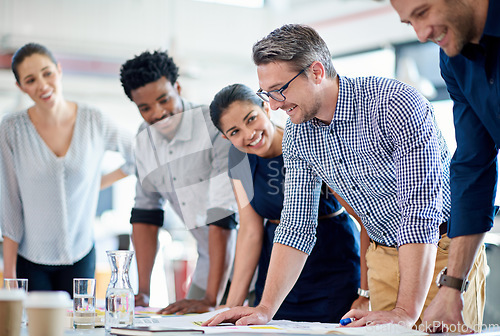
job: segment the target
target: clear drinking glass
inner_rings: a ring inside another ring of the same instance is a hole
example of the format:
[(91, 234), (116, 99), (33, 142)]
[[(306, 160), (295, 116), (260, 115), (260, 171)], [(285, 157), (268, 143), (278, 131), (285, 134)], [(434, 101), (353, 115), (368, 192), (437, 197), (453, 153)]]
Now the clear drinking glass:
[[(8, 290), (20, 289), (25, 291), (27, 294), (28, 290), (28, 279), (18, 278), (8, 278), (4, 279), (4, 288)], [(22, 325), (26, 324), (27, 318), (26, 311), (23, 306), (22, 321)]]
[(73, 281), (73, 327), (76, 329), (93, 329), (95, 326), (95, 318), (96, 314), (95, 309), (95, 304), (96, 282), (94, 278), (75, 278)]
[(4, 288), (9, 289), (23, 289), (26, 293), (28, 290), (28, 279), (15, 279), (7, 278), (5, 279), (4, 280)]
[(129, 326), (133, 325), (135, 301), (133, 291), (129, 279), (129, 271), (134, 251), (118, 250), (120, 251), (107, 251), (108, 259), (110, 263), (112, 274), (106, 293), (105, 308), (105, 330), (109, 331), (111, 327), (116, 327)]

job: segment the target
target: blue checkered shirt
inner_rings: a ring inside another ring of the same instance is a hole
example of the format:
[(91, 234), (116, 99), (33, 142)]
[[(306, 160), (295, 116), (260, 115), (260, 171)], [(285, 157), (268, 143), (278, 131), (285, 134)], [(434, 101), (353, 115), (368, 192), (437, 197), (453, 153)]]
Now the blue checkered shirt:
[(413, 88), (398, 81), (379, 77), (349, 78), (339, 76), (339, 95), (332, 123), (326, 124), (315, 118), (302, 124), (294, 124), (288, 119), (283, 143), (283, 155), (286, 168), (285, 201), (280, 224), (276, 230), (274, 242), (294, 247), (309, 254), (315, 243), (318, 204), (321, 182), (325, 182), (347, 202), (360, 217), (371, 239), (389, 246), (399, 246), (411, 243), (437, 244), (439, 237), (438, 226), (449, 218), (450, 210), (449, 165), (451, 158), (444, 139), (435, 121), (433, 109), (430, 103)]

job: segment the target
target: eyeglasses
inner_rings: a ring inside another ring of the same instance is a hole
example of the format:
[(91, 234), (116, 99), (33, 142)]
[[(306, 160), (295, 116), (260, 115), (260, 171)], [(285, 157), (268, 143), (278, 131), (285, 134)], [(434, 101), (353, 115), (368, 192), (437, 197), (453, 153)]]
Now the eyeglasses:
[(276, 101), (281, 102), (285, 101), (286, 97), (284, 96), (283, 91), (287, 89), (291, 82), (304, 72), (307, 69), (303, 69), (295, 76), (289, 81), (279, 89), (273, 90), (268, 92), (264, 91), (260, 88), (256, 93), (261, 99), (267, 102), (269, 102), (269, 98), (271, 98)]

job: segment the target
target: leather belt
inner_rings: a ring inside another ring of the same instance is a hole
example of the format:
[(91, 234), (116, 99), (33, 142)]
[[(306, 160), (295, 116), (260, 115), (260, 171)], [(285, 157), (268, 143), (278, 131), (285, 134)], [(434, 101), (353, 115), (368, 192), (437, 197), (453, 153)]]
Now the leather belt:
[[(340, 215), (340, 214), (344, 213), (345, 209), (344, 206), (337, 211), (336, 212), (320, 216), (318, 216), (318, 220), (333, 218)], [(278, 219), (270, 220), (269, 218), (268, 222), (278, 225), (280, 222), (280, 220)]]
[[(440, 237), (447, 233), (447, 222), (444, 222), (440, 224), (439, 229)], [(398, 246), (397, 245), (391, 246), (375, 241), (370, 238), (370, 242), (373, 242), (376, 246), (380, 246), (392, 248), (398, 248)]]
[(439, 229), (440, 237), (441, 237), (445, 234), (447, 234), (447, 222), (444, 222), (440, 224)]

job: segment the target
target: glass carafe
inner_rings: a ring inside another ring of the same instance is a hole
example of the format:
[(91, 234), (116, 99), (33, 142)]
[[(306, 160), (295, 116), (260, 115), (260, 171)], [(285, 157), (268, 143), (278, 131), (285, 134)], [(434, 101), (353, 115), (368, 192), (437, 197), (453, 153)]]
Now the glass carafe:
[(105, 330), (109, 331), (111, 327), (120, 327), (133, 325), (135, 301), (134, 300), (134, 294), (129, 281), (129, 271), (134, 252), (135, 251), (120, 250), (116, 251), (107, 251), (108, 259), (110, 263), (112, 274), (106, 293), (105, 308)]

